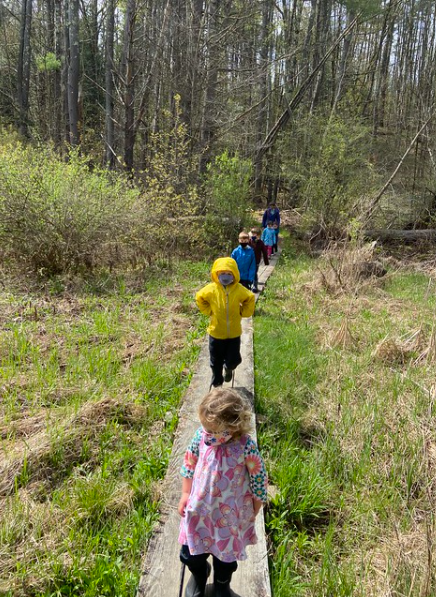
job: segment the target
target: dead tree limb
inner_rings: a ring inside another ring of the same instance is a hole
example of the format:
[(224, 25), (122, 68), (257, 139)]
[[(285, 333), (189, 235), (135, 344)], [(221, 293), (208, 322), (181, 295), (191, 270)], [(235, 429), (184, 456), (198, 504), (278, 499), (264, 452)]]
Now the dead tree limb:
[(378, 229), (373, 230), (364, 230), (362, 234), (365, 239), (370, 239), (384, 241), (402, 241), (406, 242), (425, 241), (430, 241), (434, 242), (436, 239), (436, 230), (434, 229), (408, 230), (394, 229)]
[(392, 182), (400, 169), (403, 163), (407, 156), (410, 152), (419, 136), (429, 123), (433, 117), (435, 112), (433, 111), (425, 122), (420, 128), (410, 143), (402, 157), (398, 163), (396, 167), (382, 188), (372, 200), (371, 203), (365, 212), (362, 219), (364, 223), (368, 222), (381, 198), (384, 194), (389, 186)]
[(357, 15), (344, 30), (339, 36), (318, 64), (304, 81), (296, 92), (284, 111), (271, 129), (262, 143), (258, 148), (254, 160), (255, 165), (259, 163), (266, 152), (274, 143), (278, 134), (288, 121), (292, 113), (298, 106), (302, 100), (306, 91), (310, 86), (318, 72), (324, 65), (344, 37), (348, 35), (355, 26), (358, 20), (359, 15)]

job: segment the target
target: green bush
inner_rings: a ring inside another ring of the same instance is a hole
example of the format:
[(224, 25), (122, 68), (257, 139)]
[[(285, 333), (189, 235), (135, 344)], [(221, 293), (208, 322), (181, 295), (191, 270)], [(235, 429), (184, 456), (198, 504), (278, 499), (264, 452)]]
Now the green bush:
[[(150, 234), (155, 246), (160, 247), (165, 251), (167, 258), (176, 253), (180, 255), (191, 254), (193, 249), (197, 254), (205, 248), (203, 229), (203, 217), (200, 198), (198, 194), (196, 164), (191, 154), (187, 126), (182, 120), (179, 106), (180, 97), (175, 95), (175, 113), (167, 112), (163, 113), (165, 126), (157, 133), (150, 136), (151, 157), (144, 175), (145, 190), (138, 214), (138, 221), (146, 223), (150, 229)], [(140, 241), (140, 234), (133, 236)]]
[(214, 161), (208, 164), (205, 183), (206, 199), (206, 211), (205, 230), (207, 237), (213, 239), (213, 246), (222, 250), (229, 249), (236, 240), (239, 232), (248, 222), (247, 215), (247, 210), (249, 194), (249, 186), (252, 169), (251, 161), (241, 158), (237, 153), (232, 157), (225, 150), (221, 155), (217, 156)]
[(91, 170), (84, 159), (76, 153), (72, 153), (68, 162), (61, 161), (50, 149), (32, 148), (16, 142), (0, 144), (0, 241), (4, 251), (44, 275), (89, 269), (98, 264), (110, 265), (120, 259), (120, 246), (125, 242), (135, 204), (138, 200), (139, 193), (122, 177), (111, 177), (106, 173), (97, 169)]
[(45, 277), (68, 273), (81, 273), (101, 267), (110, 268), (123, 265), (142, 267), (163, 259), (194, 253), (199, 256), (230, 247), (245, 220), (251, 164), (237, 155), (231, 157), (225, 152), (209, 166), (205, 186), (206, 199), (199, 195), (195, 162), (190, 153), (186, 125), (180, 120), (177, 108), (175, 114), (167, 114), (168, 126), (150, 139), (153, 148), (152, 157), (145, 171), (135, 173), (135, 180), (125, 174), (117, 174), (100, 168), (90, 167), (88, 158), (73, 150), (66, 161), (48, 147), (32, 147), (4, 134), (0, 136), (0, 249), (3, 256)]

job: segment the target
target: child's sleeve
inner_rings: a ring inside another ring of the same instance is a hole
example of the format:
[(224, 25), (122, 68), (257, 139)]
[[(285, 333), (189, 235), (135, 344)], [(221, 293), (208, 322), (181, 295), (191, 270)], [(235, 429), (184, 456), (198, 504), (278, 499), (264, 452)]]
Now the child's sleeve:
[(253, 293), (247, 290), (245, 298), (241, 300), (241, 306), (240, 313), (242, 317), (250, 317), (253, 315), (255, 307), (255, 297)]
[(262, 218), (262, 227), (265, 228), (266, 228), (267, 224), (267, 210), (265, 210), (265, 211)]
[(196, 432), (192, 440), (185, 453), (184, 458), (183, 464), (181, 468), (180, 473), (183, 477), (188, 478), (193, 478), (196, 465), (198, 461), (199, 455), (199, 447), (201, 439), (201, 427)]
[(256, 272), (256, 260), (255, 256), (254, 249), (252, 249), (252, 258), (250, 264), (249, 271), (249, 275), (248, 279), (251, 281), (254, 281), (255, 276)]
[(245, 463), (250, 477), (250, 487), (254, 498), (266, 504), (267, 499), (267, 492), (268, 478), (264, 462), (256, 444), (252, 438), (249, 436), (244, 450)]
[(263, 241), (265, 240), (266, 232), (267, 228), (263, 228), (265, 229), (263, 230), (261, 236), (261, 240)]
[(205, 287), (199, 291), (197, 293), (195, 299), (196, 297), (196, 303), (198, 307), (201, 312), (202, 313), (208, 316), (212, 315), (212, 311), (209, 300), (207, 298)]

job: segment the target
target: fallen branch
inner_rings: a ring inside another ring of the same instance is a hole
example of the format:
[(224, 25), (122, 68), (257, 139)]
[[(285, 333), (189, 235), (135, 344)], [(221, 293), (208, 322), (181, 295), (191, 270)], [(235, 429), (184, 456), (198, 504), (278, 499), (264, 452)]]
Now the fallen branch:
[(363, 219), (362, 219), (364, 223), (368, 222), (381, 198), (384, 194), (389, 186), (391, 184), (414, 145), (416, 141), (422, 132), (430, 122), (434, 115), (434, 110), (425, 122), (420, 128), (410, 143), (402, 157), (398, 163), (396, 167), (382, 188), (373, 199), (371, 203), (366, 211), (363, 215)]
[(366, 239), (370, 239), (384, 241), (398, 240), (401, 241), (410, 241), (427, 240), (432, 242), (436, 240), (436, 229), (412, 230), (388, 229), (382, 230), (363, 230), (363, 237)]

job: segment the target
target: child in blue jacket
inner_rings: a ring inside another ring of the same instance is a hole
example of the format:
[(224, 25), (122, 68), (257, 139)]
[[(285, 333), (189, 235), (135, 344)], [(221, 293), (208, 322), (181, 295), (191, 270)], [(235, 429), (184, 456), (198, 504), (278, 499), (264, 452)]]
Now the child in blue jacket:
[(269, 221), (266, 228), (263, 230), (261, 239), (267, 247), (268, 258), (272, 255), (273, 246), (276, 244), (276, 230), (274, 230), (272, 221)]
[(249, 245), (249, 235), (245, 232), (241, 232), (239, 235), (239, 246), (232, 251), (231, 256), (237, 263), (240, 276), (240, 284), (246, 288), (249, 290), (254, 282), (256, 271), (256, 262), (254, 250)]

